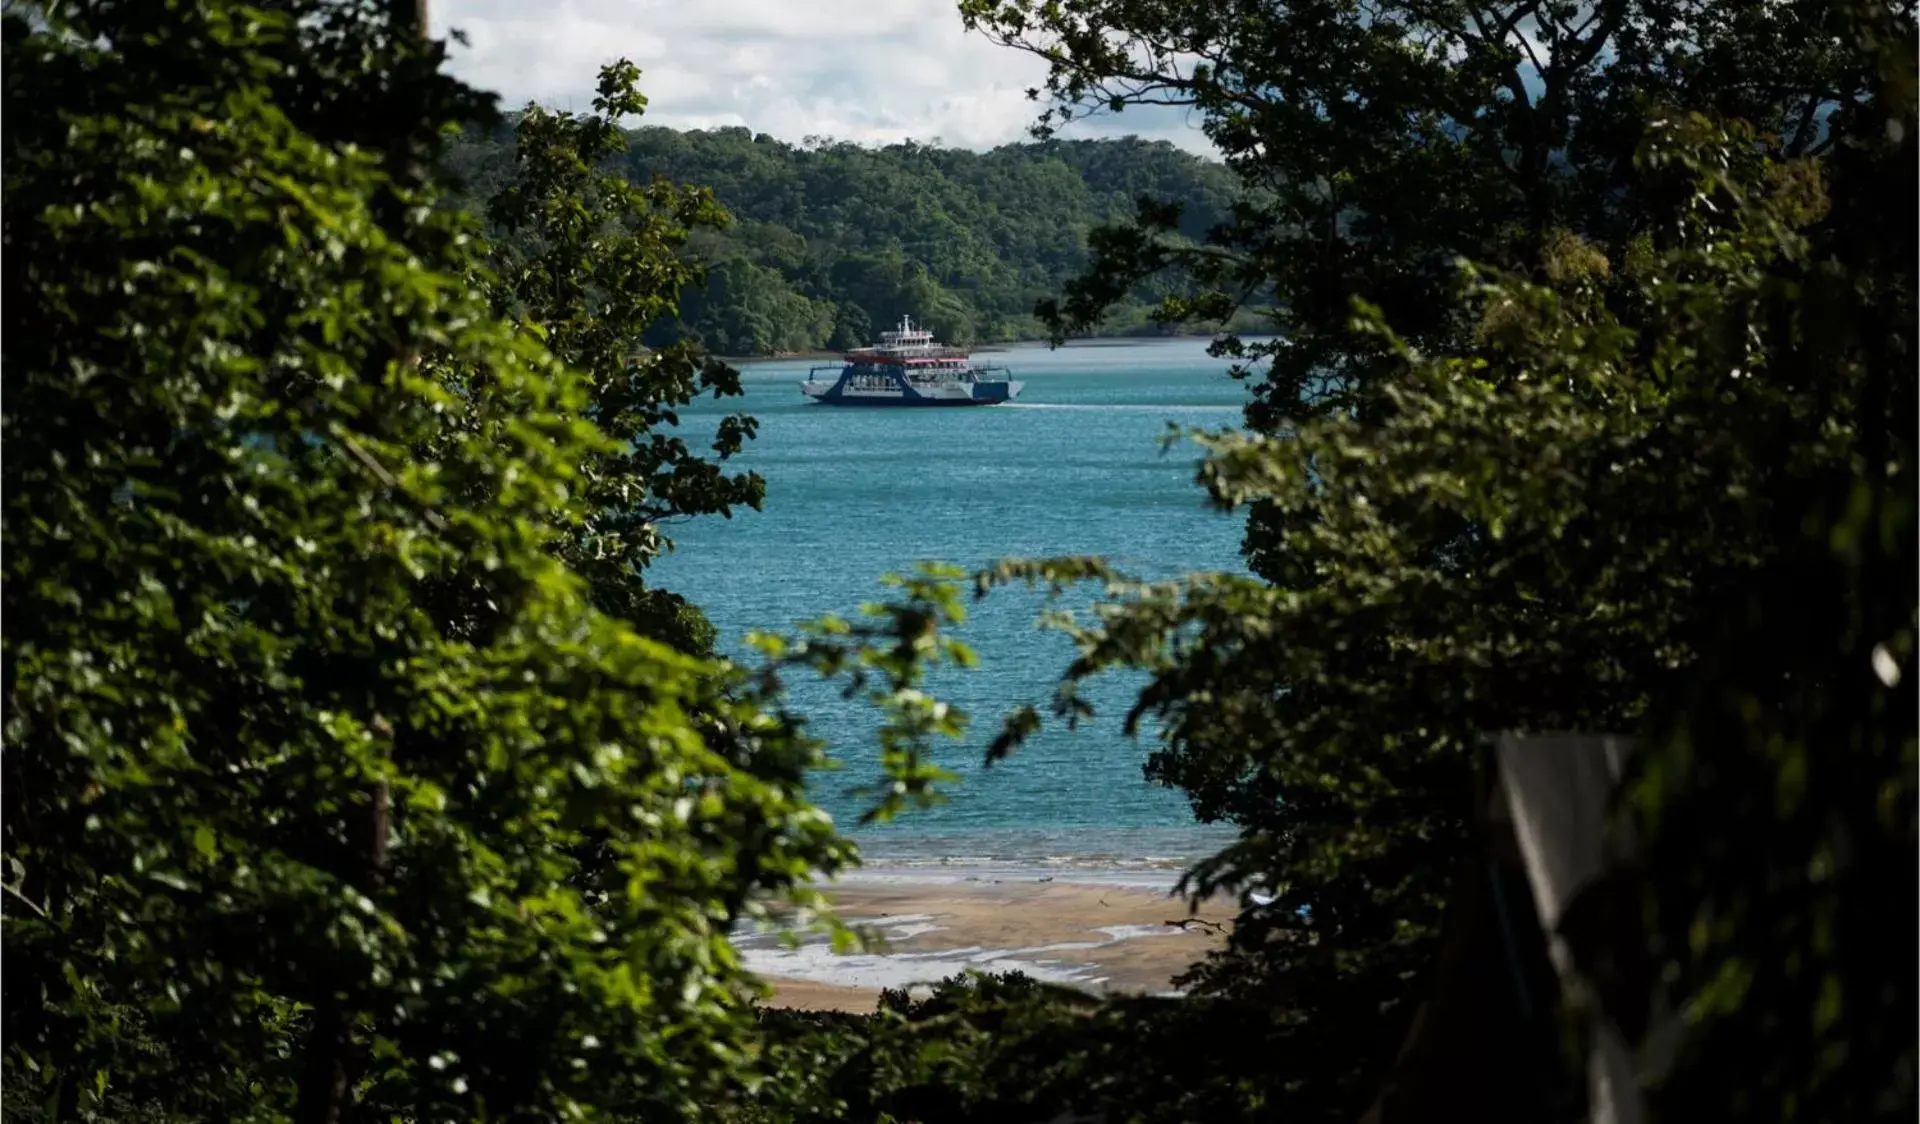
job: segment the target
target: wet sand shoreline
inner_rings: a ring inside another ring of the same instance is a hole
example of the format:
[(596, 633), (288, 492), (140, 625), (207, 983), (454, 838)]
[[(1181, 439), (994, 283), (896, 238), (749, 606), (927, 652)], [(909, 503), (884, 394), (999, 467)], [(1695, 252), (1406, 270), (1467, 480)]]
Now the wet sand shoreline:
[(871, 1011), (881, 989), (930, 983), (970, 968), (988, 972), (1022, 971), (1041, 980), (1099, 993), (1168, 994), (1175, 977), (1219, 943), (1234, 911), (1231, 900), (1209, 901), (1194, 915), (1185, 901), (1168, 894), (1178, 874), (1170, 871), (970, 872), (866, 869), (835, 884), (829, 892), (840, 917), (878, 936), (882, 947), (836, 956), (821, 938), (809, 938), (796, 948), (784, 947), (777, 932), (741, 933), (735, 938), (749, 967), (774, 985), (773, 1005), (812, 1009)]

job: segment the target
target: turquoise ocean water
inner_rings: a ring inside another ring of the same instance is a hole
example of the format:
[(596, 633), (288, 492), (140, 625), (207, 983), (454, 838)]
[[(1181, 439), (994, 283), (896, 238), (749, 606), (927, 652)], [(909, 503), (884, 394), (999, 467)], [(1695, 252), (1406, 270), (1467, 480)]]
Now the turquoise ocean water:
[[(831, 408), (811, 404), (797, 390), (807, 362), (768, 362), (743, 366), (746, 397), (719, 407), (708, 401), (682, 415), (689, 437), (703, 434), (723, 409), (749, 411), (760, 420), (759, 437), (735, 463), (759, 471), (768, 482), (765, 510), (686, 522), (669, 529), (679, 548), (656, 564), (651, 579), (700, 603), (720, 632), (723, 649), (738, 655), (748, 629), (777, 628), (884, 597), (879, 577), (926, 559), (976, 566), (1007, 556), (1102, 554), (1134, 573), (1158, 578), (1196, 569), (1244, 570), (1238, 551), (1243, 519), (1211, 511), (1194, 481), (1195, 446), (1159, 447), (1168, 422), (1212, 428), (1237, 425), (1245, 392), (1198, 340), (1017, 348), (976, 358), (1010, 366), (1027, 385), (1018, 402), (999, 407), (920, 410)], [(855, 833), (869, 862), (893, 865), (1180, 866), (1225, 842), (1226, 830), (1196, 825), (1181, 794), (1147, 784), (1139, 769), (1151, 745), (1122, 736), (1120, 718), (1140, 680), (1110, 676), (1085, 692), (1101, 714), (1075, 732), (1051, 727), (1011, 759), (985, 770), (979, 761), (1007, 709), (1025, 702), (1043, 706), (1073, 652), (1066, 638), (1034, 627), (1043, 596), (1009, 589), (974, 604), (959, 634), (980, 654), (980, 667), (937, 677), (934, 692), (973, 715), (969, 739), (942, 752), (941, 763), (963, 775), (945, 805)], [(851, 825), (862, 805), (846, 789), (875, 775), (874, 718), (816, 681), (793, 682), (794, 702), (848, 767), (816, 778), (815, 795), (842, 824)]]

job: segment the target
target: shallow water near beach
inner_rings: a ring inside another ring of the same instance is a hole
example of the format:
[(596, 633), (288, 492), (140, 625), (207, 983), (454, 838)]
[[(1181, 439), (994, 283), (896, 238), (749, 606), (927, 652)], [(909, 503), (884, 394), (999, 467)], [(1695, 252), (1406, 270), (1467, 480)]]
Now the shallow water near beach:
[[(1238, 550), (1244, 518), (1211, 510), (1193, 478), (1199, 451), (1190, 442), (1162, 451), (1167, 426), (1218, 428), (1238, 425), (1245, 390), (1197, 339), (1062, 348), (1019, 347), (977, 358), (1009, 366), (1027, 386), (1015, 404), (955, 410), (868, 410), (814, 406), (797, 389), (808, 362), (743, 365), (746, 398), (699, 405), (682, 415), (690, 438), (703, 443), (717, 414), (743, 409), (760, 419), (759, 436), (734, 463), (767, 479), (766, 510), (690, 521), (668, 529), (679, 549), (656, 564), (651, 580), (698, 602), (719, 630), (723, 651), (741, 656), (749, 629), (781, 629), (828, 612), (846, 615), (886, 594), (878, 579), (924, 560), (979, 566), (1003, 557), (1099, 553), (1137, 576), (1164, 577), (1199, 569), (1245, 572)], [(945, 805), (854, 832), (869, 860), (897, 869), (1163, 869), (1185, 865), (1222, 845), (1231, 833), (1195, 824), (1181, 794), (1148, 784), (1140, 770), (1153, 741), (1124, 737), (1119, 721), (1142, 681), (1138, 675), (1110, 676), (1085, 691), (1099, 716), (1071, 733), (1053, 723), (1012, 758), (989, 769), (979, 763), (1006, 710), (1024, 702), (1044, 706), (1074, 651), (1066, 638), (1034, 627), (1044, 596), (1010, 589), (973, 604), (959, 634), (979, 653), (979, 668), (941, 673), (930, 686), (973, 717), (969, 737), (940, 751), (939, 762), (962, 775)], [(817, 681), (795, 681), (793, 700), (846, 766), (814, 778), (815, 798), (849, 827), (865, 804), (847, 789), (875, 778), (875, 718)]]
[(989, 883), (858, 883), (840, 886), (833, 897), (843, 920), (864, 930), (879, 943), (851, 953), (836, 953), (822, 933), (785, 933), (777, 926), (742, 926), (733, 937), (745, 963), (756, 973), (778, 981), (788, 1003), (794, 982), (832, 990), (809, 1004), (870, 1011), (879, 989), (930, 983), (964, 971), (1019, 972), (1040, 981), (1094, 991), (1169, 994), (1175, 978), (1221, 940), (1232, 907), (1219, 898), (1203, 903), (1197, 916), (1153, 889), (1028, 879)]

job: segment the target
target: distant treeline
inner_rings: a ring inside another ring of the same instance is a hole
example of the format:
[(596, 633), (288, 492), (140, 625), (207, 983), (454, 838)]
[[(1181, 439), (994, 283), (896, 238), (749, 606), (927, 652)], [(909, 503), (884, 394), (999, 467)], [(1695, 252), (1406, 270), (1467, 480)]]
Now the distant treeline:
[[(705, 290), (687, 295), (680, 318), (655, 329), (660, 337), (695, 335), (711, 351), (738, 356), (841, 348), (863, 342), (909, 313), (952, 342), (983, 343), (1041, 337), (1046, 331), (1034, 314), (1035, 301), (1057, 294), (1087, 263), (1087, 232), (1102, 223), (1131, 214), (1139, 197), (1182, 204), (1181, 233), (1198, 240), (1228, 216), (1236, 179), (1226, 167), (1157, 141), (1135, 138), (1012, 144), (982, 153), (909, 142), (881, 147), (826, 141), (797, 146), (740, 127), (688, 132), (650, 126), (632, 132), (620, 168), (639, 183), (657, 176), (712, 189), (736, 220), (729, 230), (697, 233), (694, 248), (709, 267)], [(513, 158), (512, 133), (505, 131), (463, 137), (448, 154), (449, 165), (477, 206), (508, 180)], [(1143, 290), (1117, 308), (1100, 329), (1108, 334), (1159, 334), (1149, 312), (1161, 293)]]

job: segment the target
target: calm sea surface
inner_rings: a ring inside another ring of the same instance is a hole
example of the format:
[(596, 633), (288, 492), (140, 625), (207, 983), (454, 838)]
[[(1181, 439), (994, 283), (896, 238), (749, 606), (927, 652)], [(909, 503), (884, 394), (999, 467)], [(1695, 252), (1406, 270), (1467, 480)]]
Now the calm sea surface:
[[(976, 358), (1009, 365), (1027, 386), (1016, 404), (970, 410), (867, 410), (811, 405), (796, 388), (807, 363), (759, 363), (743, 367), (747, 398), (727, 403), (760, 418), (759, 437), (735, 463), (767, 479), (766, 510), (692, 521), (671, 529), (679, 550), (657, 563), (651, 579), (700, 603), (734, 654), (750, 628), (782, 629), (829, 611), (846, 615), (886, 594), (877, 579), (927, 559), (977, 566), (1002, 557), (1100, 553), (1138, 575), (1167, 576), (1194, 569), (1244, 570), (1237, 551), (1243, 520), (1209, 510), (1192, 478), (1198, 451), (1190, 444), (1160, 449), (1168, 422), (1208, 428), (1237, 425), (1244, 392), (1199, 340), (1015, 349)], [(972, 714), (967, 741), (942, 750), (941, 763), (963, 775), (945, 805), (855, 833), (869, 861), (896, 864), (1176, 865), (1216, 849), (1228, 833), (1195, 824), (1181, 794), (1147, 784), (1140, 770), (1151, 744), (1123, 736), (1118, 721), (1141, 682), (1137, 676), (1110, 676), (1086, 692), (1101, 714), (1075, 732), (1050, 727), (1012, 758), (987, 770), (979, 761), (1007, 709), (1024, 702), (1044, 706), (1073, 649), (1063, 636), (1035, 629), (1042, 596), (1011, 589), (974, 604), (959, 634), (980, 654), (980, 667), (938, 676), (934, 692)], [(815, 778), (816, 797), (844, 824), (852, 825), (862, 804), (846, 790), (875, 776), (875, 720), (816, 681), (795, 681), (793, 699), (847, 767)], [(722, 411), (705, 402), (683, 420), (696, 436)]]

